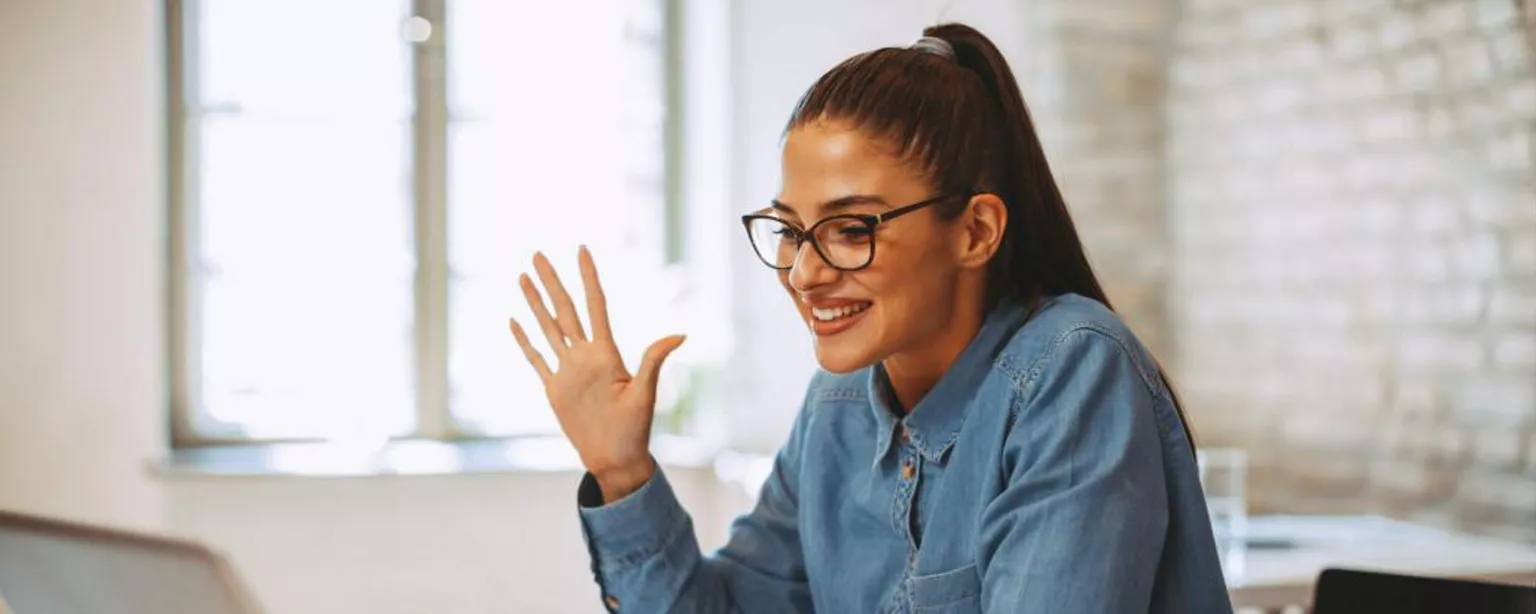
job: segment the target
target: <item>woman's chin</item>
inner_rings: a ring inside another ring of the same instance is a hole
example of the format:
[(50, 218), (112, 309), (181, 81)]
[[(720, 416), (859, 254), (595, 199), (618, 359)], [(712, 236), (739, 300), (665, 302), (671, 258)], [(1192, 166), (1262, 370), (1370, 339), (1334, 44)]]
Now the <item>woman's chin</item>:
[(875, 363), (872, 353), (863, 348), (845, 347), (838, 347), (841, 344), (817, 342), (815, 350), (816, 358), (820, 367), (824, 370), (834, 374), (843, 374), (853, 372)]

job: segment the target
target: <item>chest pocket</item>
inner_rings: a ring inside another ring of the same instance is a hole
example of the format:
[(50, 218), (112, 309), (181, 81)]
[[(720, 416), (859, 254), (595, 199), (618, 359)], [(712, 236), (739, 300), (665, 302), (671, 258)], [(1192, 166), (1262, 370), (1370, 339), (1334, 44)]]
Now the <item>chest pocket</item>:
[(960, 568), (935, 574), (911, 577), (912, 604), (914, 614), (980, 614), (981, 582), (975, 563)]

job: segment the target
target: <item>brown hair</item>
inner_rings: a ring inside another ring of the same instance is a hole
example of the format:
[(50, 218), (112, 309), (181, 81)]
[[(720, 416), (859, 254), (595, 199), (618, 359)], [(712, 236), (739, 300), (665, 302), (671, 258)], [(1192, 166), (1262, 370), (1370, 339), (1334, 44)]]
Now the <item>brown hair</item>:
[[(1045, 297), (1075, 292), (1114, 309), (1090, 265), (1062, 195), (1051, 172), (1033, 122), (1012, 71), (996, 46), (976, 29), (960, 24), (944, 24), (926, 28), (923, 35), (946, 42), (953, 54), (930, 41), (910, 48), (884, 48), (856, 55), (825, 73), (799, 100), (785, 131), (820, 121), (838, 121), (896, 146), (896, 155), (924, 173), (939, 193), (970, 194), (977, 191), (995, 194), (1006, 204), (1009, 218), (1002, 243), (987, 272), (987, 305), (1013, 300), (1030, 306)], [(1194, 437), (1176, 394), (1173, 402), (1193, 449)], [(940, 212), (948, 220), (964, 211), (963, 202)], [(1160, 376), (1172, 395), (1172, 387), (1159, 367)]]

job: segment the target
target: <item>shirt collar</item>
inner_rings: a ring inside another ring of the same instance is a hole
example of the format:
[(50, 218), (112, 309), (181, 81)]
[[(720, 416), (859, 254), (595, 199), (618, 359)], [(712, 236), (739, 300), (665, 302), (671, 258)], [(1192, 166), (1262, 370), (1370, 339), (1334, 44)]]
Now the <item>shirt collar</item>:
[[(914, 446), (929, 462), (942, 462), (955, 440), (974, 395), (998, 353), (1023, 323), (1028, 314), (1024, 306), (1009, 302), (998, 306), (989, 315), (978, 332), (933, 388), (899, 422), (904, 425)], [(877, 428), (873, 463), (876, 467), (889, 452), (898, 421), (890, 409), (884, 367), (878, 363), (869, 371), (868, 392)]]

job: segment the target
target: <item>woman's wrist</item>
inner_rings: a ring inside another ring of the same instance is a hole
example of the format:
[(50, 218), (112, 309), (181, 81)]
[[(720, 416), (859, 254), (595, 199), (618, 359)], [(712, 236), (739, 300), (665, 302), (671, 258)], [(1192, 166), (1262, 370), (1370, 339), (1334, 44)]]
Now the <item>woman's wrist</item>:
[(647, 457), (643, 462), (628, 466), (605, 470), (601, 472), (593, 472), (593, 476), (601, 490), (604, 504), (612, 504), (623, 499), (637, 491), (649, 481), (656, 471), (656, 467), (653, 459)]

